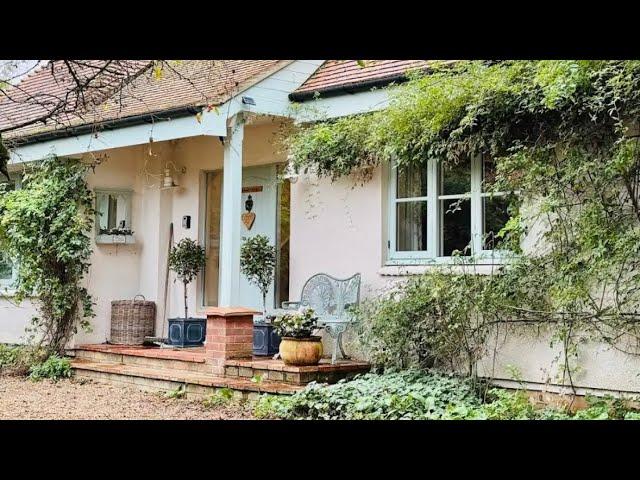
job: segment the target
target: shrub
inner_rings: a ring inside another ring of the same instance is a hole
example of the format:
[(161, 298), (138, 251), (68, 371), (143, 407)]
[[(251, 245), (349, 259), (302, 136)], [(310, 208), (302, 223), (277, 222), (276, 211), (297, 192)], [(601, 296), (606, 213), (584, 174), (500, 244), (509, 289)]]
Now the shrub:
[(66, 343), (79, 327), (90, 330), (89, 320), (94, 316), (93, 299), (82, 282), (89, 270), (92, 251), (92, 240), (89, 233), (94, 225), (93, 193), (87, 186), (86, 174), (90, 166), (76, 159), (68, 159), (51, 156), (39, 163), (23, 177), (23, 188), (0, 194), (0, 248), (17, 266), (18, 272), (15, 287), (15, 301), (19, 303), (30, 297), (38, 307), (39, 315), (33, 319), (30, 333), (52, 353), (63, 354)]
[(0, 374), (19, 375), (27, 375), (30, 369), (33, 365), (41, 363), (46, 356), (45, 350), (42, 348), (21, 345), (15, 346), (0, 344)]
[(564, 410), (552, 408), (536, 409), (523, 392), (494, 388), (490, 389), (484, 403), (479, 391), (469, 379), (433, 372), (405, 371), (399, 373), (362, 375), (351, 381), (342, 381), (334, 385), (309, 384), (305, 389), (289, 397), (264, 396), (259, 399), (254, 408), (254, 415), (259, 418), (361, 420), (438, 419), (447, 420), (558, 420), (581, 419), (640, 419), (640, 412), (631, 409), (626, 401), (609, 397), (600, 398), (588, 397), (588, 408), (572, 414)]
[(43, 362), (32, 365), (29, 370), (29, 379), (36, 381), (46, 378), (56, 381), (62, 378), (70, 378), (72, 374), (71, 366), (69, 360), (54, 354), (50, 356)]
[(428, 374), (415, 371), (407, 371), (382, 375), (366, 374), (358, 377), (351, 381), (342, 381), (334, 385), (327, 386), (315, 383), (309, 384), (304, 390), (289, 397), (264, 397), (259, 400), (254, 413), (262, 418), (276, 417), (290, 419), (366, 419), (370, 420), (385, 419), (437, 419), (445, 417), (449, 409), (459, 406), (480, 407), (480, 400), (471, 381), (449, 375), (432, 372)]
[(447, 368), (463, 367), (471, 373), (478, 355), (484, 345), (485, 330), (476, 328), (482, 321), (477, 306), (490, 289), (486, 287), (489, 280), (484, 276), (456, 275), (439, 272), (431, 273), (411, 278), (406, 284), (378, 299), (363, 302), (356, 312), (358, 319), (358, 339), (363, 350), (375, 366), (395, 369), (440, 367)]

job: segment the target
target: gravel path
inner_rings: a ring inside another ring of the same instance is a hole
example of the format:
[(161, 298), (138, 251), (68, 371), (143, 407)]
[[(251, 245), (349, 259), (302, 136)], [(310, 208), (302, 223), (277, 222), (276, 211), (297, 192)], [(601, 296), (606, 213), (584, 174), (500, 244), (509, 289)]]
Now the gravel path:
[(146, 393), (133, 388), (108, 385), (86, 381), (70, 380), (33, 382), (20, 377), (0, 376), (0, 419), (180, 419), (203, 420), (230, 419), (251, 419), (250, 407), (233, 404), (213, 408), (204, 406), (201, 401), (182, 399), (164, 399), (160, 393)]

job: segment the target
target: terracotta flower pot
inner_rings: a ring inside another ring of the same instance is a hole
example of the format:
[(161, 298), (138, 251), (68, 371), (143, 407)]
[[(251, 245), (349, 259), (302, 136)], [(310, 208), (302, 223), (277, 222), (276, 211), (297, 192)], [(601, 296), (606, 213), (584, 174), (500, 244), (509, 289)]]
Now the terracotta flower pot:
[(308, 338), (303, 338), (283, 337), (280, 344), (279, 350), (281, 358), (286, 365), (297, 366), (304, 366), (317, 365), (322, 357), (323, 350), (321, 337), (317, 336), (313, 336)]

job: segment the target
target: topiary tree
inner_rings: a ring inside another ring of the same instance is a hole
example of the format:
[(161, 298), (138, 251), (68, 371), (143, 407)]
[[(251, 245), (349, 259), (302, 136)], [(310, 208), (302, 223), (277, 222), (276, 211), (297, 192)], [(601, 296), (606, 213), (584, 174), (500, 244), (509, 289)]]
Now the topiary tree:
[(249, 282), (255, 285), (260, 289), (263, 299), (263, 313), (266, 313), (266, 296), (270, 286), (273, 281), (276, 262), (276, 248), (270, 244), (267, 236), (263, 235), (256, 235), (245, 240), (241, 248), (241, 271), (247, 278)]
[(184, 299), (185, 319), (188, 319), (187, 291), (188, 284), (192, 282), (197, 276), (199, 272), (205, 265), (206, 259), (205, 250), (192, 239), (185, 238), (172, 248), (169, 255), (169, 268), (176, 273), (179, 279), (183, 282), (184, 288)]
[(49, 353), (63, 354), (67, 342), (79, 326), (86, 330), (90, 328), (89, 319), (94, 316), (92, 298), (82, 283), (84, 276), (89, 271), (92, 248), (89, 234), (94, 224), (93, 194), (87, 185), (85, 177), (89, 166), (77, 160), (59, 158), (51, 156), (40, 163), (24, 176), (22, 189), (0, 193), (0, 249), (17, 264), (18, 273), (15, 285), (15, 299), (20, 302), (29, 296), (36, 304), (40, 315), (32, 320), (31, 339), (39, 335), (39, 347), (44, 346)]

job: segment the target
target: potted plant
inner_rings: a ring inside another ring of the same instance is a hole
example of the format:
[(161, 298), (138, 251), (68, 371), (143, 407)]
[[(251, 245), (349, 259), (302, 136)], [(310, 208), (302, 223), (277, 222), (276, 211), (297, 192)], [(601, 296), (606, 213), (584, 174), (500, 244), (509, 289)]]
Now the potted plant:
[(262, 295), (263, 303), (263, 317), (266, 316), (266, 296), (270, 286), (273, 281), (276, 262), (276, 251), (274, 246), (270, 244), (268, 236), (263, 235), (258, 235), (245, 239), (241, 247), (240, 262), (241, 272), (245, 275), (248, 281), (259, 288)]
[(315, 329), (316, 331), (318, 318), (312, 308), (303, 307), (299, 310), (290, 312), (276, 317), (273, 323), (274, 329), (282, 338), (279, 349), (281, 358), (286, 365), (300, 366), (317, 365), (322, 357), (323, 350), (321, 337), (312, 335)]
[(241, 271), (250, 283), (258, 287), (262, 295), (263, 305), (262, 303), (263, 316), (254, 323), (253, 338), (253, 354), (259, 356), (269, 356), (278, 352), (280, 338), (274, 330), (268, 319), (266, 309), (266, 296), (270, 286), (273, 281), (276, 262), (276, 248), (270, 244), (267, 235), (256, 235), (245, 240), (241, 248), (240, 263)]
[(184, 318), (169, 319), (169, 343), (180, 347), (201, 345), (205, 338), (206, 320), (198, 318), (189, 318), (188, 314), (187, 293), (188, 286), (197, 276), (200, 270), (204, 267), (206, 259), (204, 248), (200, 246), (192, 239), (185, 238), (171, 248), (168, 259), (169, 267), (177, 276), (184, 286)]

